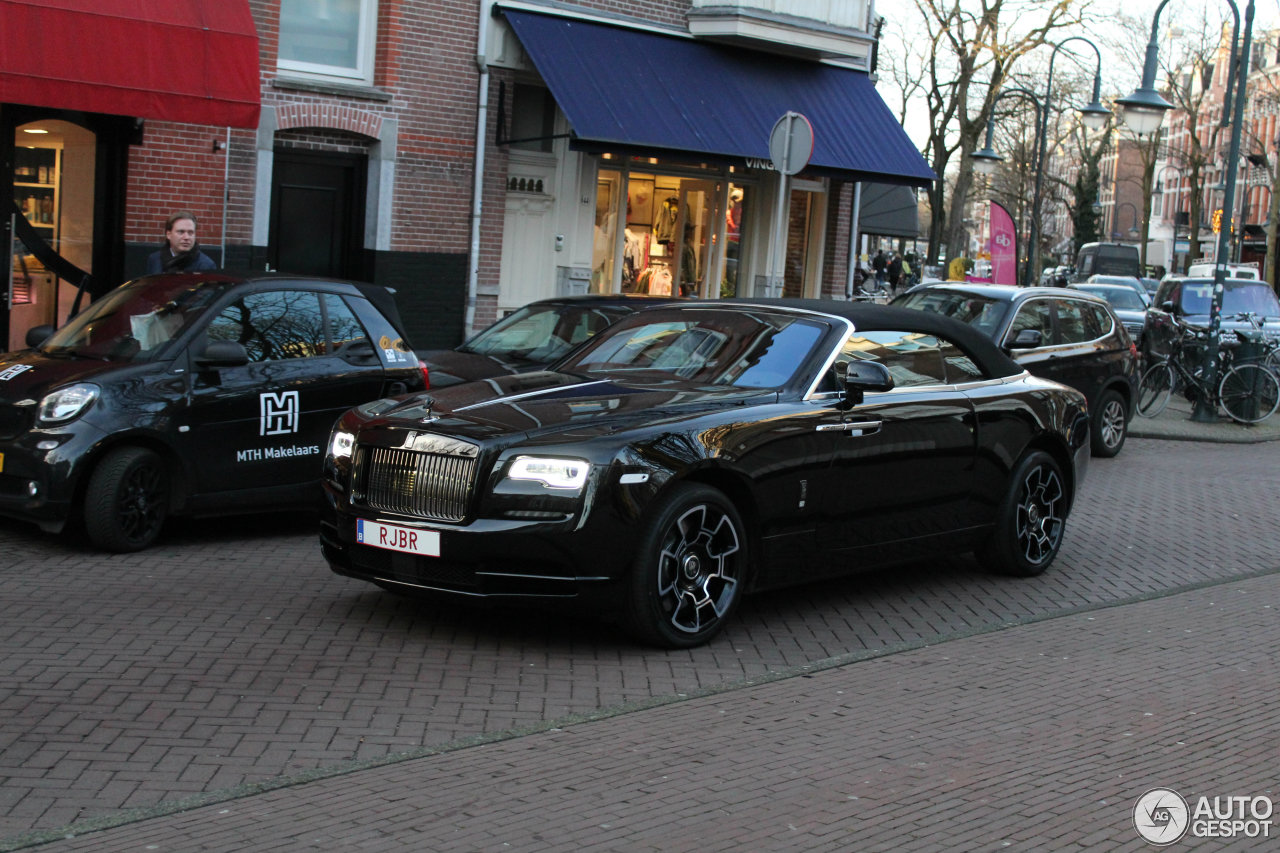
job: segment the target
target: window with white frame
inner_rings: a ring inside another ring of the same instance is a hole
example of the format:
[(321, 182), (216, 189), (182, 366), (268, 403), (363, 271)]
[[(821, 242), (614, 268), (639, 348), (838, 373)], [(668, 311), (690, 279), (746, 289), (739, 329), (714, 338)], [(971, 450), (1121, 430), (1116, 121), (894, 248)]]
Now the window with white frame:
[(278, 69), (291, 74), (369, 84), (373, 83), (373, 60), (377, 15), (377, 0), (281, 0), (280, 8)]

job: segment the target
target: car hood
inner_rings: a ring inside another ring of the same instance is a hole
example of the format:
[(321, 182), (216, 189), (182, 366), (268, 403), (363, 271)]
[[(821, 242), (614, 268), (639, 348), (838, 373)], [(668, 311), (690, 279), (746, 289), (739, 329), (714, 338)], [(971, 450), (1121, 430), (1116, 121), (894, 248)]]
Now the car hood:
[(419, 359), (427, 365), (429, 381), (432, 389), (447, 387), (470, 381), (538, 370), (546, 366), (545, 362), (533, 362), (512, 358), (449, 350), (433, 350), (418, 354)]
[(0, 354), (0, 402), (11, 404), (23, 400), (38, 400), (55, 388), (80, 382), (92, 382), (100, 384), (117, 381), (125, 375), (153, 368), (152, 364), (122, 364), (94, 359), (49, 357), (34, 350)]
[[(1248, 321), (1237, 319), (1233, 316), (1223, 315), (1220, 320), (1220, 329), (1235, 331), (1242, 330), (1251, 330), (1255, 327)], [(1185, 324), (1207, 328), (1211, 322), (1208, 314), (1187, 314), (1178, 318)], [(1268, 337), (1275, 337), (1280, 336), (1280, 319), (1274, 318), (1267, 318), (1263, 323), (1263, 330)]]
[(778, 393), (771, 390), (697, 386), (677, 381), (641, 383), (610, 378), (588, 377), (542, 371), (466, 383), (439, 390), (400, 398), (394, 408), (381, 412), (370, 426), (428, 431), (484, 443), (510, 438), (554, 435), (556, 439), (580, 439), (603, 434), (612, 434), (640, 427), (650, 428), (703, 415), (711, 410), (740, 405), (747, 401), (768, 402), (778, 399)]

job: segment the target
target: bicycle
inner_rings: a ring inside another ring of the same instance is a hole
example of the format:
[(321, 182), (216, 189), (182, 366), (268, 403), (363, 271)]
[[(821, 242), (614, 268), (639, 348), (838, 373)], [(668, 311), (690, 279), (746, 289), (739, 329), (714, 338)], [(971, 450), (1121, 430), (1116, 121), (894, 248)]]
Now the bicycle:
[[(1184, 335), (1174, 340), (1170, 354), (1147, 368), (1140, 381), (1136, 410), (1138, 415), (1149, 418), (1159, 416), (1165, 409), (1176, 389), (1192, 403), (1204, 400), (1221, 409), (1234, 421), (1247, 424), (1261, 421), (1272, 415), (1280, 404), (1280, 381), (1264, 364), (1254, 361), (1231, 363), (1230, 348), (1225, 348), (1220, 381), (1215, 389), (1200, 371), (1198, 351), (1207, 337), (1203, 330), (1187, 329)], [(1184, 351), (1189, 337), (1195, 345), (1190, 353)]]
[[(1269, 337), (1264, 332), (1266, 319), (1253, 312), (1242, 312), (1235, 315), (1234, 319), (1248, 323), (1252, 326), (1253, 334), (1247, 335), (1236, 333), (1247, 345), (1251, 343), (1249, 362), (1261, 363), (1280, 380), (1280, 340)], [(1242, 361), (1237, 352), (1236, 361)]]

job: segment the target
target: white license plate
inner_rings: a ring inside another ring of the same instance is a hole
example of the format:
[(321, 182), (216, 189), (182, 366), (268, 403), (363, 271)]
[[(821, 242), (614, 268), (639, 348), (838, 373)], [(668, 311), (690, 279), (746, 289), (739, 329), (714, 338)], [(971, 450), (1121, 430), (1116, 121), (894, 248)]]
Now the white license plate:
[(399, 552), (436, 557), (440, 557), (440, 540), (439, 533), (435, 531), (389, 525), (357, 518), (357, 538), (359, 542), (371, 546)]

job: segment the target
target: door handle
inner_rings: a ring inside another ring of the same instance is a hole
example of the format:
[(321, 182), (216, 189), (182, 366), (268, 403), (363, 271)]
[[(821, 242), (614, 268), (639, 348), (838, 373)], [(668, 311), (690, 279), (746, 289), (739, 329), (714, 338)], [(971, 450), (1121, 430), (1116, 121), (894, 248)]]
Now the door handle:
[(884, 423), (880, 420), (868, 421), (853, 421), (836, 424), (821, 424), (816, 427), (816, 431), (832, 431), (845, 432), (855, 437), (877, 433)]

